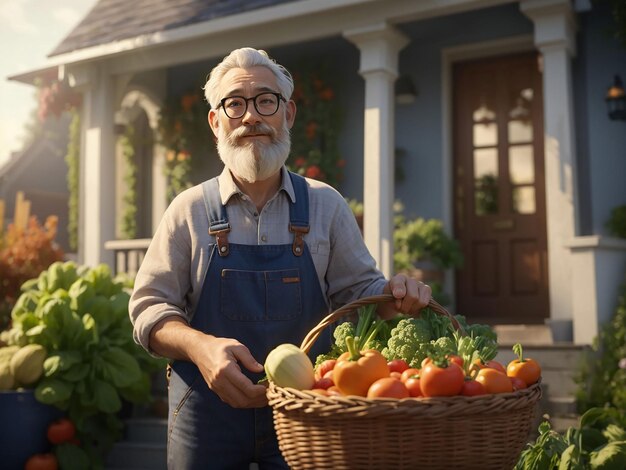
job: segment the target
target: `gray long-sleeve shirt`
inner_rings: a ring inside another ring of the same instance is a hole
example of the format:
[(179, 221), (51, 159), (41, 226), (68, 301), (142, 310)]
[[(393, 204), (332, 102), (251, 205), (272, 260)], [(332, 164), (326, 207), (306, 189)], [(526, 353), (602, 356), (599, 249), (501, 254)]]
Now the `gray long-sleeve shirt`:
[[(209, 260), (209, 245), (214, 243), (214, 237), (208, 234), (208, 222), (201, 185), (196, 185), (177, 196), (166, 211), (151, 242), (137, 275), (129, 306), (135, 340), (150, 352), (149, 337), (151, 329), (160, 321), (169, 316), (180, 316), (189, 322), (197, 305)], [(322, 292), (330, 308), (334, 310), (342, 305), (366, 296), (381, 294), (386, 281), (366, 247), (354, 217), (344, 198), (334, 188), (315, 180), (307, 179), (309, 194), (309, 214), (310, 232), (303, 237), (311, 253)], [(293, 233), (289, 232), (289, 201), (295, 201), (295, 193), (286, 168), (282, 168), (282, 186), (259, 213), (251, 200), (238, 189), (229, 171), (225, 169), (219, 177), (220, 200), (225, 205), (231, 228), (228, 238), (229, 242), (248, 245), (289, 244), (293, 242)]]

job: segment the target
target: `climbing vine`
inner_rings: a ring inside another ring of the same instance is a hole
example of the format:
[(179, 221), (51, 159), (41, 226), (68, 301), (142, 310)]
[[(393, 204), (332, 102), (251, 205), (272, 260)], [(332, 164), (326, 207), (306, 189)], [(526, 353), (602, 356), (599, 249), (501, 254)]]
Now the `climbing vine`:
[(72, 118), (70, 124), (68, 145), (65, 160), (68, 170), (66, 178), (69, 193), (68, 202), (68, 222), (67, 229), (70, 249), (76, 251), (78, 247), (79, 202), (79, 178), (80, 156), (81, 120), (80, 114), (76, 108), (71, 110)]
[(297, 106), (297, 116), (292, 131), (292, 149), (290, 157), (287, 163), (291, 170), (305, 176), (323, 181), (335, 187), (342, 181), (345, 160), (340, 155), (338, 144), (338, 138), (341, 128), (342, 114), (329, 78), (330, 76), (325, 67), (317, 67), (313, 69), (306, 67), (301, 67), (293, 74), (295, 87), (292, 97)]
[(122, 199), (123, 205), (121, 224), (121, 230), (122, 236), (126, 239), (134, 239), (137, 234), (137, 223), (136, 219), (137, 213), (137, 193), (136, 189), (138, 168), (135, 159), (134, 134), (134, 129), (132, 125), (127, 125), (124, 134), (120, 136), (119, 142), (125, 166), (125, 173), (124, 177), (125, 191)]
[(167, 179), (167, 202), (171, 202), (176, 195), (191, 186), (192, 155), (194, 151), (199, 149), (208, 144), (209, 134), (207, 119), (208, 106), (204, 100), (201, 91), (201, 87), (199, 87), (180, 96), (174, 97), (168, 101), (162, 110), (159, 123), (160, 142), (167, 149), (166, 156), (165, 175)]

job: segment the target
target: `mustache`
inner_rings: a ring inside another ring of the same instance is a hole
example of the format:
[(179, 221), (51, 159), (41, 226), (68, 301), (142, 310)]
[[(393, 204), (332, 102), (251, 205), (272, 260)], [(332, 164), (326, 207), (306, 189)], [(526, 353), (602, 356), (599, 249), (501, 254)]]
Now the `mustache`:
[(237, 128), (233, 130), (229, 137), (233, 140), (236, 140), (243, 137), (251, 135), (264, 134), (269, 136), (273, 140), (275, 139), (277, 134), (276, 130), (272, 127), (264, 123), (259, 123), (254, 125), (248, 126), (244, 126)]

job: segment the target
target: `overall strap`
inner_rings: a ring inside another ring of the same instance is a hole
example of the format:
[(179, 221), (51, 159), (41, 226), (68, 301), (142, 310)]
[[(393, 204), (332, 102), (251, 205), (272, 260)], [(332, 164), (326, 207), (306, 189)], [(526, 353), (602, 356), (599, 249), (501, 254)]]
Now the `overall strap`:
[(303, 236), (310, 231), (309, 220), (309, 203), (308, 190), (306, 181), (302, 176), (289, 172), (290, 177), (293, 185), (296, 199), (296, 203), (290, 204), (290, 218), (289, 231), (295, 234), (292, 250), (295, 256), (301, 256), (304, 251), (304, 243)]
[(227, 216), (226, 209), (221, 202), (217, 177), (211, 179), (202, 183), (203, 195), (206, 210), (209, 223), (209, 235), (215, 236), (218, 249), (219, 256), (227, 256), (229, 252), (229, 247), (227, 235), (231, 228)]

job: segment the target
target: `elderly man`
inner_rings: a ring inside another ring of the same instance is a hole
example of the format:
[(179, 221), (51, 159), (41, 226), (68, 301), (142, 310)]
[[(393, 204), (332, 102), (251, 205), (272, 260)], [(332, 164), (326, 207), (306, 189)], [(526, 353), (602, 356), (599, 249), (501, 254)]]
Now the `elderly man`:
[[(234, 51), (212, 70), (204, 90), (211, 109), (207, 119), (217, 139), (218, 153), (225, 166), (221, 175), (180, 194), (167, 209), (139, 270), (130, 304), (135, 340), (151, 353), (172, 359), (169, 393), (168, 467), (173, 469), (246, 468), (254, 461), (262, 468), (287, 468), (278, 448), (264, 386), (258, 384), (268, 352), (281, 342), (299, 343), (329, 310), (365, 296), (392, 293), (396, 301), (379, 307), (379, 314), (387, 318), (398, 312), (412, 313), (429, 304), (431, 287), (400, 274), (387, 281), (378, 270), (364, 243), (354, 218), (342, 195), (326, 184), (290, 173), (284, 166), (290, 150), (290, 130), (296, 116), (296, 104), (290, 99), (294, 81), (288, 71), (260, 50), (245, 48)], [(318, 340), (311, 357), (330, 348), (330, 332)]]

